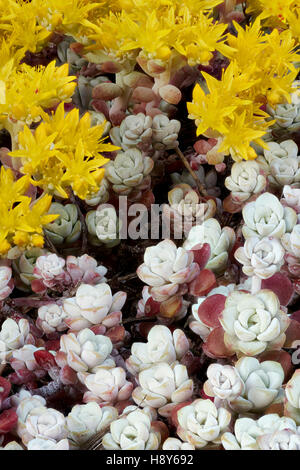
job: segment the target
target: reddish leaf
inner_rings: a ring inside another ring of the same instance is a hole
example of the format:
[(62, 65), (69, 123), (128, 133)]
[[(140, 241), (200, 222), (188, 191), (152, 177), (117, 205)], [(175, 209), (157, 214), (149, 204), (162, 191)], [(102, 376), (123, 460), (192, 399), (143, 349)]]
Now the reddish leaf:
[(34, 357), (37, 363), (42, 369), (49, 370), (54, 367), (56, 367), (56, 363), (55, 358), (49, 351), (43, 350), (39, 350), (34, 352)]
[(211, 270), (207, 269), (203, 269), (199, 274), (189, 285), (189, 293), (194, 296), (199, 297), (207, 295), (213, 288), (217, 286), (217, 284), (216, 279), (214, 274)]
[(198, 244), (193, 247), (191, 251), (193, 252), (194, 256), (194, 262), (195, 262), (199, 265), (200, 269), (200, 270), (204, 269), (210, 257), (211, 251), (210, 246), (207, 242), (203, 244)]
[(202, 363), (201, 358), (198, 356), (194, 356), (192, 352), (191, 351), (187, 351), (180, 361), (181, 364), (186, 366), (189, 376), (194, 374), (198, 371), (200, 370)]
[(163, 443), (169, 436), (169, 431), (167, 425), (161, 421), (154, 421), (151, 423), (151, 427), (153, 431), (158, 432), (161, 436), (161, 442)]
[(293, 313), (293, 314), (289, 316), (290, 319), (300, 322), (300, 310), (297, 311)]
[(45, 349), (49, 351), (59, 351), (60, 347), (60, 340), (58, 339), (56, 340), (49, 340), (45, 342)]
[(230, 193), (223, 201), (223, 210), (229, 213), (233, 214), (241, 211), (243, 207), (243, 203), (240, 201), (235, 201), (232, 199), (232, 195)]
[(232, 351), (227, 348), (224, 342), (224, 331), (222, 327), (217, 327), (210, 333), (207, 339), (202, 348), (204, 352), (208, 357), (215, 358), (224, 358), (229, 357), (235, 355)]
[(104, 335), (106, 331), (106, 327), (104, 325), (100, 324), (96, 325), (95, 325), (91, 327), (90, 326), (90, 330), (96, 335)]
[(139, 332), (139, 333), (142, 337), (147, 338), (149, 332), (153, 326), (157, 324), (156, 322), (142, 322), (138, 325), (137, 324), (137, 328)]
[(160, 302), (155, 301), (152, 297), (149, 297), (145, 304), (144, 310), (145, 314), (145, 316), (154, 316), (158, 314), (160, 310)]
[(160, 316), (161, 316), (165, 318), (172, 318), (176, 316), (180, 311), (182, 308), (183, 300), (182, 302), (182, 297), (178, 295), (174, 295), (160, 304)]
[(0, 434), (2, 433), (4, 434), (9, 432), (16, 426), (18, 421), (18, 417), (15, 411), (15, 409), (11, 408), (1, 413), (0, 418)]
[(297, 320), (291, 319), (291, 321), (285, 333), (286, 335), (286, 340), (284, 346), (286, 348), (296, 348), (298, 344), (294, 344), (292, 343), (298, 342), (300, 346), (300, 324)]
[(198, 315), (200, 319), (203, 323), (209, 327), (220, 327), (219, 317), (223, 311), (226, 299), (224, 295), (219, 294), (215, 294), (208, 297), (201, 303), (198, 309)]
[(261, 285), (262, 289), (270, 289), (278, 296), (280, 304), (284, 306), (288, 305), (292, 298), (294, 293), (294, 289), (292, 283), (287, 276), (281, 273), (276, 273), (270, 278), (263, 280)]
[(287, 352), (283, 350), (278, 350), (274, 351), (268, 351), (264, 352), (257, 356), (257, 358), (260, 362), (267, 361), (275, 361), (280, 363), (285, 373), (285, 383), (288, 381), (292, 374), (294, 369), (292, 364), (291, 355)]

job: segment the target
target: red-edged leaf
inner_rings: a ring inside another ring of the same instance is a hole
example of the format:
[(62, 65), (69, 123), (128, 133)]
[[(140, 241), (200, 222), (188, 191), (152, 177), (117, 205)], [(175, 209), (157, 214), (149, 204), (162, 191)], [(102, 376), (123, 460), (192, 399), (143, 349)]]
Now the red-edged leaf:
[(200, 270), (204, 269), (210, 257), (211, 251), (210, 245), (207, 243), (203, 243), (205, 244), (198, 244), (193, 247), (191, 251), (193, 252), (194, 256), (194, 262), (195, 262), (199, 265), (200, 269)]
[(189, 285), (189, 293), (194, 296), (199, 297), (207, 295), (213, 288), (217, 286), (216, 278), (214, 273), (211, 270), (207, 269), (203, 269), (199, 274)]
[(55, 358), (49, 351), (43, 350), (39, 350), (34, 352), (34, 356), (37, 363), (42, 369), (49, 370), (54, 367), (56, 367), (56, 363)]
[(201, 303), (198, 309), (198, 315), (200, 319), (203, 323), (209, 327), (220, 327), (219, 317), (223, 311), (226, 299), (224, 295), (219, 294), (215, 294), (208, 297)]
[(29, 381), (34, 380), (35, 380), (35, 376), (34, 373), (26, 369), (20, 369), (9, 375), (8, 378), (12, 384), (19, 385), (27, 384)]
[(233, 356), (235, 354), (227, 348), (224, 342), (224, 331), (222, 327), (217, 327), (210, 333), (206, 341), (203, 345), (202, 348), (204, 352), (208, 357), (215, 358), (224, 358)]
[(286, 340), (284, 346), (286, 348), (296, 348), (298, 344), (293, 344), (297, 342), (298, 342), (300, 346), (300, 324), (297, 320), (291, 319), (291, 321), (285, 333), (286, 337)]
[(284, 384), (288, 381), (292, 374), (294, 369), (292, 364), (291, 355), (287, 352), (283, 350), (278, 350), (276, 351), (268, 351), (264, 352), (257, 356), (257, 358), (260, 362), (267, 361), (275, 361), (280, 363), (285, 373), (285, 379)]
[(4, 399), (6, 399), (9, 395), (11, 388), (11, 384), (8, 380), (3, 377), (0, 376), (0, 408)]
[(0, 433), (4, 434), (9, 432), (16, 426), (18, 421), (18, 417), (15, 411), (15, 409), (11, 408), (1, 413), (0, 418)]
[(205, 394), (203, 387), (200, 391), (200, 393), (199, 393), (202, 399), (206, 399), (206, 400), (208, 399), (212, 401), (213, 403), (214, 401), (214, 397), (209, 396)]
[(288, 305), (292, 298), (294, 293), (294, 289), (292, 283), (287, 276), (281, 273), (276, 273), (270, 278), (266, 279), (262, 281), (262, 289), (270, 289), (278, 296), (280, 304), (284, 306)]

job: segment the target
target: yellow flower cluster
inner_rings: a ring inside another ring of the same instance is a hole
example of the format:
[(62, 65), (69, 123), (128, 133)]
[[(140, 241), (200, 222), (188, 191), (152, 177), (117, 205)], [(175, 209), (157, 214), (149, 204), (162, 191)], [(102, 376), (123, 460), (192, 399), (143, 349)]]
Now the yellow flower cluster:
[(297, 75), (297, 70), (294, 65), (299, 56), (295, 53), (296, 43), (290, 31), (279, 32), (276, 28), (269, 34), (263, 34), (259, 17), (251, 26), (243, 28), (235, 23), (237, 35), (228, 35), (227, 42), (231, 49), (223, 53), (230, 59), (230, 64), (223, 75), (220, 81), (213, 78), (207, 74), (203, 73), (208, 90), (206, 94), (198, 83), (195, 88), (193, 94), (193, 102), (188, 104), (189, 117), (196, 120), (198, 135), (203, 134), (211, 137), (222, 138), (218, 151), (232, 156), (234, 160), (249, 159), (257, 158), (254, 150), (250, 145), (252, 141), (266, 147), (261, 138), (266, 132), (267, 127), (273, 123), (265, 120), (269, 115), (263, 111), (263, 107), (267, 102), (272, 105), (289, 101), (293, 83)]
[(32, 184), (42, 187), (46, 191), (64, 198), (69, 198), (68, 188), (71, 187), (75, 195), (83, 199), (97, 191), (105, 170), (101, 167), (110, 160), (101, 156), (100, 152), (109, 152), (119, 149), (108, 143), (104, 143), (102, 138), (105, 124), (91, 127), (90, 113), (86, 113), (80, 120), (78, 109), (74, 109), (65, 116), (64, 105), (63, 101), (52, 115), (42, 113), (43, 120), (33, 134), (27, 125), (18, 135), (19, 148), (8, 154), (13, 157), (21, 158), (22, 166), (21, 171), (26, 175), (30, 176)]
[(107, 14), (93, 21), (83, 20), (82, 24), (85, 28), (85, 34), (90, 43), (83, 46), (83, 52), (88, 59), (98, 63), (108, 60), (108, 57), (120, 60), (132, 60), (132, 65), (135, 65), (135, 57), (139, 54), (143, 57), (160, 61), (164, 64), (178, 60), (181, 56), (190, 65), (207, 64), (216, 50), (222, 52), (229, 48), (224, 43), (226, 37), (225, 33), (227, 25), (216, 22), (210, 14), (212, 8), (223, 2), (219, 0), (186, 0), (180, 1), (157, 0), (150, 2), (143, 0), (119, 0), (119, 9), (115, 6), (115, 11), (110, 10)]
[(34, 202), (30, 197), (26, 196), (26, 192), (30, 184), (30, 180), (28, 176), (24, 176), (15, 181), (12, 170), (6, 169), (2, 166), (0, 172), (0, 186), (1, 190), (0, 207), (0, 256), (6, 255), (11, 249), (18, 247), (18, 248), (25, 249), (32, 247), (42, 247), (44, 243), (43, 234), (43, 227), (54, 220), (59, 216), (47, 213), (51, 204), (51, 196), (46, 194)]
[(285, 29), (289, 28), (295, 38), (300, 39), (300, 19), (299, 14), (300, 8), (300, 4), (299, 0), (248, 0), (247, 5), (247, 13), (259, 15), (266, 25)]

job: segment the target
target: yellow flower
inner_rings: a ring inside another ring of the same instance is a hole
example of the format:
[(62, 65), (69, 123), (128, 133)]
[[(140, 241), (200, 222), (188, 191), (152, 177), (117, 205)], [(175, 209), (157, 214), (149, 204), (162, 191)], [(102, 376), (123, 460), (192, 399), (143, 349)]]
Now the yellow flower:
[(105, 170), (100, 168), (102, 166), (110, 160), (101, 156), (93, 158), (86, 158), (84, 150), (84, 144), (80, 138), (75, 153), (67, 154), (65, 153), (58, 156), (65, 166), (66, 170), (62, 178), (62, 182), (67, 186), (71, 186), (75, 195), (82, 199), (85, 199), (89, 193), (94, 192), (98, 189), (99, 183), (104, 176)]
[(33, 121), (40, 120), (40, 116), (43, 108), (49, 108), (57, 104), (62, 100), (69, 102), (77, 84), (73, 80), (77, 77), (68, 75), (68, 64), (58, 67), (55, 66), (55, 60), (47, 66), (32, 67), (24, 64), (14, 70), (6, 83), (6, 102), (2, 107), (0, 104), (0, 117), (1, 114), (14, 120), (19, 120), (30, 123)]

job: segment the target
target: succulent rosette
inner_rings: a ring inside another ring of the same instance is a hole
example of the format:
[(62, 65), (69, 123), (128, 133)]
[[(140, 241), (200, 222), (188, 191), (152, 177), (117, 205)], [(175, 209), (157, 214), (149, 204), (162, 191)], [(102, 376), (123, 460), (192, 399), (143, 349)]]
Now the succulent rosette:
[(194, 262), (194, 256), (192, 252), (182, 248), (177, 248), (174, 242), (170, 240), (165, 240), (152, 247), (148, 247), (145, 251), (144, 258), (144, 263), (138, 268), (137, 273), (140, 279), (151, 287), (151, 294), (156, 301), (163, 301), (177, 293), (181, 284), (186, 284), (192, 281), (199, 273), (199, 268), (198, 264)]

